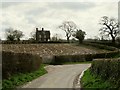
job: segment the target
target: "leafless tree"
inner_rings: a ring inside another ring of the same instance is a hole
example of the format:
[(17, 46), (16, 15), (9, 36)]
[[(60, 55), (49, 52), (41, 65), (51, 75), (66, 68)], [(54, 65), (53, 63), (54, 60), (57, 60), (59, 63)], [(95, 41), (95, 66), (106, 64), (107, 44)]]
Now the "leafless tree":
[(63, 30), (64, 31), (65, 31), (67, 39), (68, 43), (69, 41), (69, 40), (72, 35), (72, 34), (75, 30), (77, 26), (76, 25), (73, 21), (65, 21), (62, 23), (63, 24), (58, 27)]
[(60, 39), (60, 35), (56, 33), (56, 35), (55, 33), (51, 39), (53, 41), (58, 41)]
[(112, 43), (115, 43), (115, 40), (117, 36), (120, 32), (119, 29), (119, 25), (118, 20), (117, 20), (114, 18), (110, 18), (106, 16), (103, 16), (101, 19), (101, 20), (100, 24), (104, 26), (102, 28), (101, 27), (99, 31), (101, 32), (99, 33), (107, 36), (109, 37), (110, 35), (112, 39)]
[(24, 35), (22, 31), (18, 30), (14, 30), (13, 34), (15, 35), (15, 39), (18, 41), (20, 41), (20, 37), (21, 39)]
[(33, 30), (30, 34), (31, 38), (28, 39), (31, 40), (35, 41), (36, 39), (36, 32), (34, 31)]

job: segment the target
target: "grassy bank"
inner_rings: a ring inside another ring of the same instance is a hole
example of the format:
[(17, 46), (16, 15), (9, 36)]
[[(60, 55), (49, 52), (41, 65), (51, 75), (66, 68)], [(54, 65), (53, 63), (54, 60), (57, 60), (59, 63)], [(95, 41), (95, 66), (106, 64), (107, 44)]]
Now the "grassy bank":
[(16, 88), (16, 87), (24, 84), (36, 78), (45, 74), (46, 73), (48, 72), (44, 69), (44, 67), (45, 65), (42, 64), (39, 69), (40, 70), (35, 71), (31, 73), (23, 73), (25, 74), (21, 73), (17, 74), (12, 76), (8, 79), (3, 80), (2, 85), (3, 90), (8, 90), (8, 88), (11, 89)]
[(81, 80), (82, 89), (83, 88), (90, 88), (99, 89), (97, 88), (106, 89), (114, 88), (116, 87), (112, 84), (108, 82), (110, 81), (105, 81), (99, 77), (95, 75), (91, 74), (90, 69), (89, 69), (87, 70), (86, 70)]
[(120, 58), (120, 53), (118, 53), (118, 54), (113, 57), (115, 58)]

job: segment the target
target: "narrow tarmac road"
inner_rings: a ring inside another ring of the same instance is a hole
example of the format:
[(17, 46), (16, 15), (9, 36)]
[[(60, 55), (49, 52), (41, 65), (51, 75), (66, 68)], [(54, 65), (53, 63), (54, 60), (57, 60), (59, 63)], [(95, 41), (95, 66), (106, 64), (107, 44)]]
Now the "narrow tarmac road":
[(48, 73), (30, 82), (25, 85), (22, 86), (22, 88), (73, 88), (73, 83), (75, 79), (76, 76), (78, 75), (84, 70), (90, 67), (90, 64), (76, 64), (72, 65), (57, 65), (53, 66), (55, 65), (51, 65), (44, 67), (47, 69)]

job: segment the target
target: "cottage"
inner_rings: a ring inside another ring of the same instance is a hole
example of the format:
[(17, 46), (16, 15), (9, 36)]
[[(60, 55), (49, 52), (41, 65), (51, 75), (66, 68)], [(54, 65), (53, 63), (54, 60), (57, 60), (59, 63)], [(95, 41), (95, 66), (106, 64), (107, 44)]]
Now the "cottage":
[(47, 42), (50, 38), (50, 31), (43, 30), (45, 29), (43, 27), (42, 30), (39, 31), (37, 27), (36, 30), (36, 41), (43, 42)]

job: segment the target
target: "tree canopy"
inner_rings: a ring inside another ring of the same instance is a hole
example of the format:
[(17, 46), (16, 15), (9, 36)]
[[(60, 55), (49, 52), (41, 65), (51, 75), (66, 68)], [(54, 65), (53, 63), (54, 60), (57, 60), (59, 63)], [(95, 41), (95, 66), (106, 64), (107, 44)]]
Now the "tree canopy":
[(75, 31), (77, 27), (75, 23), (72, 21), (65, 21), (58, 27), (62, 30), (65, 31), (68, 43), (70, 38), (71, 37), (73, 32)]
[(114, 18), (110, 18), (106, 16), (103, 16), (101, 19), (100, 25), (101, 23), (102, 27), (103, 28), (100, 28), (99, 32), (100, 30), (100, 34), (108, 36), (108, 37), (111, 36), (113, 44), (114, 42), (115, 44), (115, 40), (118, 34), (120, 33), (118, 20)]
[(80, 29), (78, 29), (73, 35), (73, 37), (77, 38), (79, 41), (79, 43), (82, 43), (85, 37), (86, 33)]
[(23, 32), (19, 30), (15, 30), (12, 28), (7, 28), (5, 33), (6, 35), (6, 39), (10, 41), (14, 41), (15, 40), (20, 41), (20, 37), (21, 39), (24, 35)]

